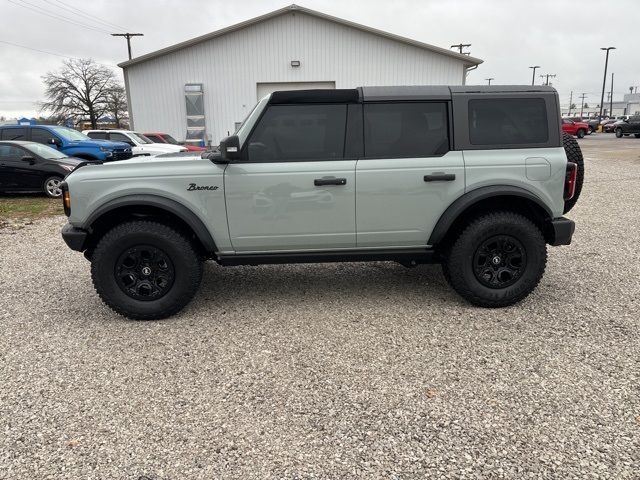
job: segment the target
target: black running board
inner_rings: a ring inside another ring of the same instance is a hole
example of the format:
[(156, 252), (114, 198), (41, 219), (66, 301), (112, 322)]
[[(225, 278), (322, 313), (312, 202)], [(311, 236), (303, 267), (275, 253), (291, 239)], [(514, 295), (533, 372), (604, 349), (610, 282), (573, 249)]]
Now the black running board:
[(383, 261), (395, 261), (408, 266), (430, 263), (439, 263), (439, 259), (433, 250), (424, 248), (416, 249), (377, 250), (361, 251), (343, 251), (280, 253), (217, 255), (215, 260), (220, 264), (226, 266), (270, 264), (307, 263), (350, 262)]

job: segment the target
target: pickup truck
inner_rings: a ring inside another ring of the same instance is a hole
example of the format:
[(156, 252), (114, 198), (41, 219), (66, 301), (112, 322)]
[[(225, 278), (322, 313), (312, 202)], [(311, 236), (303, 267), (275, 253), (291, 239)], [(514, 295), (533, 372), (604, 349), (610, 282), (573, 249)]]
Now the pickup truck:
[(589, 125), (584, 122), (577, 122), (570, 119), (562, 118), (562, 131), (570, 135), (575, 136), (578, 138), (583, 138), (589, 131)]
[(100, 141), (94, 140), (72, 128), (50, 125), (25, 126), (21, 125), (5, 125), (0, 127), (0, 140), (13, 141), (30, 141), (50, 146), (70, 157), (80, 158), (84, 160), (112, 161), (129, 159), (133, 156), (131, 147), (127, 144), (122, 142)]

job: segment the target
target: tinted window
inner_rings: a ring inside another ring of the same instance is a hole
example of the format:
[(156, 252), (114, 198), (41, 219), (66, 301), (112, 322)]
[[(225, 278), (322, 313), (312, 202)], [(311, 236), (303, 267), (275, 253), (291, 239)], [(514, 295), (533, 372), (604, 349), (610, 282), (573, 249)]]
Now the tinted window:
[(469, 131), (471, 144), (478, 145), (509, 145), (546, 143), (548, 139), (548, 125), (545, 101), (540, 98), (524, 98), (514, 99), (481, 99), (469, 101)]
[(364, 127), (365, 157), (372, 158), (424, 157), (445, 154), (449, 149), (447, 129), (447, 109), (445, 103), (385, 103), (383, 104), (364, 104)]
[(2, 140), (26, 140), (26, 128), (8, 128), (2, 130)]
[(15, 161), (19, 161), (27, 153), (20, 148), (14, 146), (8, 145), (0, 145), (0, 160), (11, 162)]
[(124, 142), (129, 144), (133, 144), (133, 141), (129, 138), (123, 134), (119, 133), (113, 133), (113, 132), (109, 134), (110, 136), (109, 140), (116, 142)]
[(319, 105), (270, 105), (260, 120), (249, 140), (248, 151), (248, 160), (253, 161), (289, 161), (339, 159), (343, 159), (344, 149), (347, 105)]
[(145, 137), (155, 143), (164, 143), (158, 136), (146, 134)]
[(50, 139), (54, 138), (54, 135), (50, 132), (42, 128), (33, 128), (31, 131), (31, 141), (43, 144), (49, 144)]
[(91, 138), (94, 139), (102, 140), (106, 139), (106, 133), (104, 132), (90, 132), (86, 134)]

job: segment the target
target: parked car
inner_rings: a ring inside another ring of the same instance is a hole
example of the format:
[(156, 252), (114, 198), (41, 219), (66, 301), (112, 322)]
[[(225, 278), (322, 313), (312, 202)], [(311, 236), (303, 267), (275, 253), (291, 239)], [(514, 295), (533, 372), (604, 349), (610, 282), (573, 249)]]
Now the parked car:
[(551, 87), (491, 86), (402, 86), (277, 92), (263, 98), (237, 131), (221, 141), (219, 151), (187, 154), (78, 168), (63, 183), (65, 213), (69, 219), (61, 234), (67, 245), (90, 260), (93, 283), (100, 298), (116, 312), (134, 319), (159, 319), (178, 313), (196, 294), (202, 277), (204, 259), (212, 259), (224, 266), (299, 262), (396, 261), (410, 268), (423, 263), (442, 263), (447, 282), (465, 299), (475, 305), (494, 308), (515, 304), (535, 289), (545, 270), (548, 245), (569, 245), (575, 222), (562, 216), (577, 202), (583, 174), (583, 160), (577, 140), (560, 132), (558, 93)]
[(597, 129), (600, 123), (599, 119), (594, 118), (590, 118), (572, 117), (571, 120), (578, 123), (585, 123), (588, 125), (588, 129), (587, 134), (589, 134), (594, 133)]
[(63, 194), (60, 186), (65, 176), (74, 170), (76, 166), (85, 160), (69, 157), (55, 149), (39, 143), (23, 141), (0, 141), (0, 192), (42, 192), (53, 198), (59, 197)]
[(562, 122), (562, 131), (571, 135), (579, 138), (583, 138), (588, 133), (589, 129), (589, 124), (582, 122), (577, 122), (563, 117)]
[(127, 130), (86, 130), (82, 132), (94, 139), (105, 139), (113, 141), (118, 141), (127, 143), (131, 147), (134, 157), (139, 156), (154, 156), (167, 153), (186, 152), (186, 148), (178, 145), (162, 144), (155, 143), (140, 133)]
[(613, 133), (614, 129), (614, 124), (618, 123), (619, 121), (620, 120), (612, 119), (607, 119), (602, 122), (602, 128), (603, 132), (608, 133)]
[(633, 134), (636, 138), (640, 138), (640, 115), (635, 116), (631, 116), (628, 120), (623, 120), (616, 124), (614, 128), (615, 133), (617, 138), (619, 138)]
[(111, 161), (128, 159), (132, 157), (131, 147), (127, 143), (106, 141), (97, 141), (71, 128), (61, 126), (43, 125), (28, 126), (18, 125), (2, 125), (0, 129), (0, 140), (30, 141), (46, 145), (56, 149), (67, 156), (90, 160)]
[(206, 151), (206, 148), (188, 144), (186, 143), (180, 143), (176, 140), (170, 135), (165, 133), (153, 132), (145, 133), (143, 135), (155, 143), (162, 144), (167, 144), (183, 146), (185, 148), (189, 151)]

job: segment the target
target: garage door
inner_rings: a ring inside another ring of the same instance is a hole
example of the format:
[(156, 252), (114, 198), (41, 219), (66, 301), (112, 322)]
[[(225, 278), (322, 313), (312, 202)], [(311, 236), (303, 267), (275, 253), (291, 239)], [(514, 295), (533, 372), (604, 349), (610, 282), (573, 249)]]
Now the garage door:
[(257, 83), (257, 100), (258, 100), (275, 91), (284, 90), (296, 90), (319, 89), (335, 89), (335, 80), (330, 82), (295, 82), (273, 83)]

